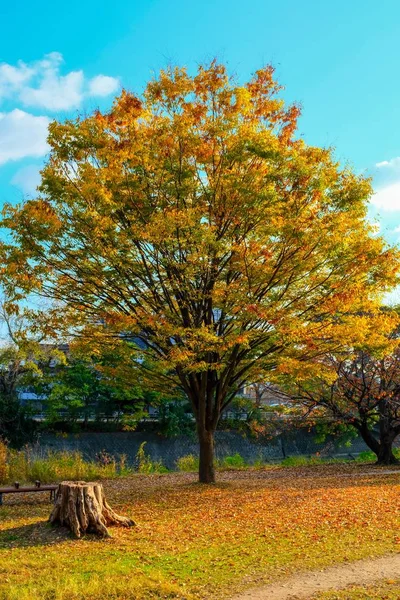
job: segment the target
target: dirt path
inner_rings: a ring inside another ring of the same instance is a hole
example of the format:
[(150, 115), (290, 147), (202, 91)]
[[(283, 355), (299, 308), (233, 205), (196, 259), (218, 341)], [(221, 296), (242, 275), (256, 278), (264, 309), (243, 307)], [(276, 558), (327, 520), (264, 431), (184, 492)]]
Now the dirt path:
[(400, 554), (390, 555), (376, 559), (368, 559), (328, 568), (318, 571), (311, 571), (295, 575), (285, 580), (256, 589), (234, 596), (231, 600), (287, 600), (308, 599), (318, 592), (343, 589), (350, 585), (369, 585), (386, 578), (391, 579), (400, 578)]

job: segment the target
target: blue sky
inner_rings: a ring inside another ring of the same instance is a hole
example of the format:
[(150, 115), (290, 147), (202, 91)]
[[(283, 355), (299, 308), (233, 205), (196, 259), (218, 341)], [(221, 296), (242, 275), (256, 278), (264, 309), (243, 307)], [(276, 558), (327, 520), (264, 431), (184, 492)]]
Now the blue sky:
[(33, 193), (38, 171), (46, 155), (45, 134), (49, 120), (107, 107), (121, 85), (139, 92), (152, 74), (171, 62), (191, 68), (216, 56), (244, 81), (260, 66), (270, 62), (276, 66), (278, 79), (286, 88), (284, 94), (288, 101), (297, 100), (304, 106), (299, 130), (308, 143), (335, 147), (338, 159), (352, 165), (356, 171), (373, 174), (376, 192), (371, 205), (371, 215), (379, 215), (383, 234), (393, 242), (400, 238), (400, 28), (400, 0), (275, 0), (205, 0), (198, 2), (178, 0), (114, 1), (71, 0), (67, 3), (21, 1), (0, 4), (1, 35), (0, 40), (0, 202), (16, 202)]

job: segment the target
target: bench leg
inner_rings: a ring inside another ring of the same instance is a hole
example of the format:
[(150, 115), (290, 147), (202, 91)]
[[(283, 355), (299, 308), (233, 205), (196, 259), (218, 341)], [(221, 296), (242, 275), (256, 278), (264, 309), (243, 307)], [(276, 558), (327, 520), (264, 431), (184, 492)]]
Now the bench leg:
[(0, 493), (0, 505), (4, 504), (3, 503), (3, 494)]

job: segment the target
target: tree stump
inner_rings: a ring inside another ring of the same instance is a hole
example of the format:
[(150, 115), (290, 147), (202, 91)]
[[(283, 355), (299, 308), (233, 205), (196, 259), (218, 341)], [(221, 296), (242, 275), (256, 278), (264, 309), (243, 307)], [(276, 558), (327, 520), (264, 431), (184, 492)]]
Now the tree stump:
[(79, 539), (83, 533), (90, 532), (95, 533), (103, 537), (111, 537), (107, 527), (108, 525), (117, 525), (125, 527), (130, 527), (135, 525), (134, 521), (128, 518), (116, 514), (108, 504), (105, 498), (103, 487), (100, 483), (79, 481), (75, 482), (64, 481), (59, 484), (56, 494), (55, 504), (52, 512), (49, 518), (50, 523), (68, 527)]

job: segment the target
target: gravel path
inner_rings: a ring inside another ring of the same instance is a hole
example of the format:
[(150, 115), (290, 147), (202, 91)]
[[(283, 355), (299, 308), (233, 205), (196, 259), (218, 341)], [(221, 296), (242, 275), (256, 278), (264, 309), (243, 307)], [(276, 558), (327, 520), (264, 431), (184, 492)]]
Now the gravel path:
[(376, 583), (383, 579), (395, 579), (400, 578), (400, 554), (392, 554), (376, 559), (367, 559), (328, 568), (323, 570), (300, 573), (278, 583), (272, 584), (234, 596), (231, 600), (285, 600), (310, 599), (314, 594), (330, 590), (340, 590), (352, 585), (368, 585)]

